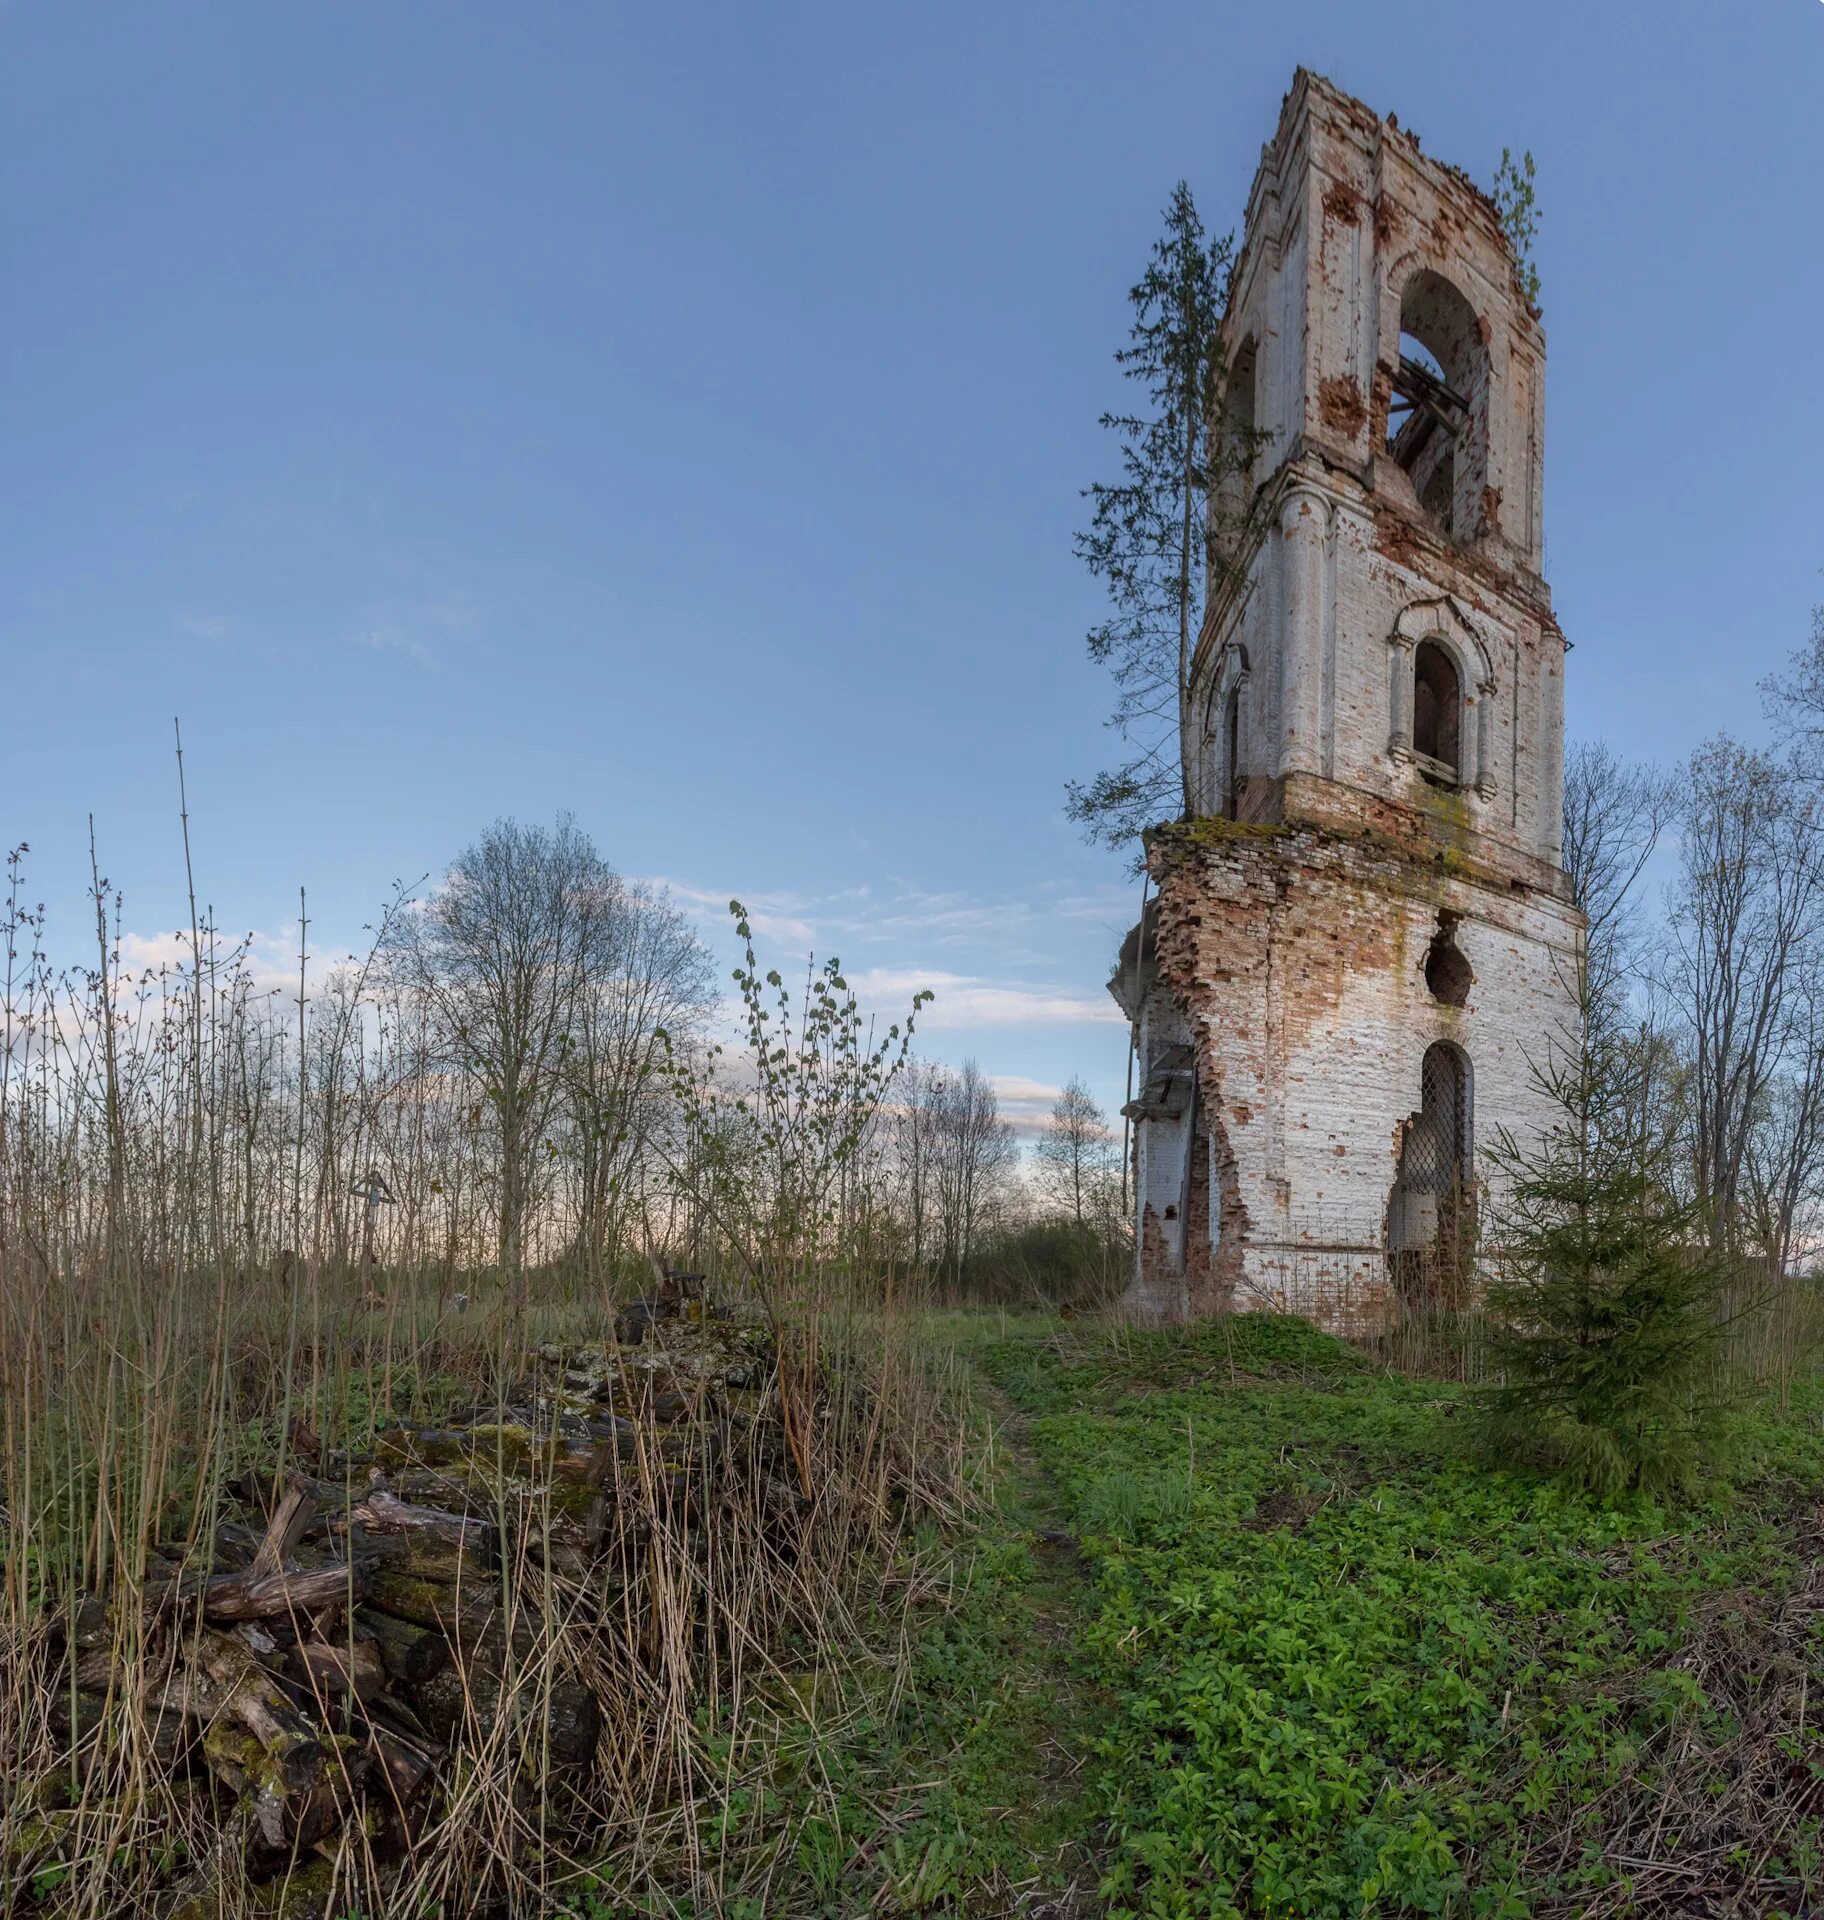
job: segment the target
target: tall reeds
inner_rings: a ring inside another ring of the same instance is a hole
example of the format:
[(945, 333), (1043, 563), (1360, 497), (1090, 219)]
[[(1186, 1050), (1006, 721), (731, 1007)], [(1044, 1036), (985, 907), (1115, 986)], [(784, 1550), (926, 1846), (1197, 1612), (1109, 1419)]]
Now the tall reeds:
[[(575, 1210), (562, 1168), (541, 1169), (519, 1271), (494, 1264), (489, 1118), (463, 1098), (425, 1002), (359, 962), (310, 987), (277, 985), (199, 913), (163, 962), (130, 972), (116, 903), (96, 866), (94, 963), (55, 969), (15, 855), (5, 921), (0, 1104), (0, 1907), (22, 1913), (306, 1913), (542, 1912), (596, 1884), (608, 1899), (713, 1913), (790, 1873), (795, 1825), (818, 1812), (814, 1781), (763, 1831), (736, 1832), (729, 1815), (787, 1744), (852, 1710), (857, 1688), (892, 1690), (916, 1532), (963, 1499), (962, 1420), (870, 1231), (867, 1087), (824, 1101), (820, 1140), (778, 1138), (760, 1175), (680, 1126), (669, 1158), (622, 1176), (622, 1206), (641, 1243), (639, 1265), (575, 1259)], [(770, 1313), (778, 1364), (755, 1389), (739, 1443), (705, 1397), (665, 1439), (702, 1477), (685, 1499), (660, 1447), (638, 1429), (588, 1564), (553, 1550), (568, 1520), (549, 1484), (500, 1489), (500, 1603), (510, 1623), (496, 1668), (468, 1672), (435, 1787), (400, 1830), (354, 1818), (256, 1872), (246, 1812), (167, 1706), (196, 1630), (173, 1633), (144, 1600), (183, 1561), (202, 1568), (247, 1506), (247, 1479), (372, 1451), (379, 1432), (497, 1410), (571, 1350), (611, 1351), (615, 1303), (656, 1262), (689, 1254), (709, 1270), (711, 1291)], [(816, 1232), (764, 1264), (719, 1211), (735, 1178), (770, 1219), (814, 1219)], [(551, 1703), (580, 1687), (598, 1701), (603, 1731), (586, 1766), (552, 1751)]]

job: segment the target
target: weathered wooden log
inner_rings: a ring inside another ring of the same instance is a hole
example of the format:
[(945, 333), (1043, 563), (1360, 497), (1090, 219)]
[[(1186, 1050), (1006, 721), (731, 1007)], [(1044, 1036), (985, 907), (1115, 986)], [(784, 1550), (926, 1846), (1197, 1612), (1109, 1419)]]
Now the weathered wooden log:
[(200, 1592), (204, 1617), (216, 1621), (238, 1621), (289, 1615), (315, 1615), (339, 1605), (357, 1603), (366, 1591), (367, 1575), (359, 1564), (335, 1563), (318, 1568), (276, 1572), (255, 1579), (252, 1569), (210, 1578)]
[(613, 1453), (590, 1441), (584, 1422), (575, 1436), (539, 1428), (527, 1420), (508, 1418), (461, 1429), (389, 1429), (377, 1438), (376, 1449), (382, 1461), (405, 1470), (440, 1465), (467, 1473), (471, 1483), (491, 1489), (503, 1479), (542, 1481), (553, 1478), (577, 1482), (598, 1482), (611, 1465)]
[(449, 1662), (449, 1643), (442, 1633), (364, 1605), (354, 1616), (358, 1631), (370, 1638), (388, 1676), (412, 1689), (430, 1679)]
[(241, 1570), (249, 1565), (261, 1542), (264, 1530), (228, 1520), (217, 1525), (213, 1538), (212, 1566), (217, 1571)]
[(281, 1775), (288, 1785), (305, 1786), (321, 1771), (323, 1756), (316, 1727), (298, 1709), (279, 1681), (242, 1642), (227, 1634), (205, 1631), (198, 1636), (190, 1665), (172, 1677), (162, 1690), (160, 1702), (199, 1719), (231, 1719), (272, 1750)]
[(592, 1442), (585, 1447), (568, 1447), (563, 1451), (553, 1453), (544, 1464), (552, 1481), (592, 1488), (600, 1485), (613, 1472), (619, 1453), (619, 1439), (613, 1442)]
[(452, 1543), (431, 1535), (395, 1534), (371, 1536), (360, 1530), (350, 1534), (350, 1555), (375, 1572), (384, 1565), (418, 1577), (450, 1584), (479, 1582), (493, 1577), (498, 1563), (491, 1536), (477, 1535), (467, 1542)]
[(376, 1639), (359, 1634), (351, 1640), (345, 1637), (330, 1639), (315, 1637), (301, 1642), (287, 1658), (287, 1670), (313, 1697), (349, 1695), (363, 1701), (384, 1690), (390, 1680)]
[(438, 1465), (398, 1465), (387, 1474), (389, 1489), (405, 1500), (486, 1519), (494, 1492), (484, 1477), (475, 1473), (466, 1461)]
[(662, 1430), (625, 1423), (610, 1427), (600, 1421), (591, 1423), (591, 1434), (599, 1449), (612, 1451), (613, 1458), (622, 1465), (655, 1458), (676, 1463), (693, 1462), (707, 1452), (713, 1456), (720, 1440), (720, 1433), (714, 1428), (695, 1426), (685, 1430)]
[(293, 1554), (319, 1510), (314, 1485), (297, 1475), (287, 1487), (276, 1507), (247, 1571), (251, 1582), (257, 1584), (281, 1572), (286, 1560)]
[[(60, 1687), (49, 1703), (47, 1719), (51, 1729), (73, 1754), (87, 1752), (109, 1728), (110, 1702), (106, 1689), (73, 1691)], [(152, 1757), (165, 1769), (175, 1768), (195, 1738), (195, 1729), (176, 1708), (155, 1706), (143, 1713), (128, 1711), (126, 1703), (117, 1697), (113, 1702), (117, 1737), (124, 1742), (132, 1727), (146, 1740)]]
[(539, 1676), (519, 1676), (511, 1685), (491, 1669), (472, 1667), (465, 1670), (447, 1669), (420, 1691), (419, 1704), (425, 1722), (439, 1738), (452, 1745), (460, 1739), (474, 1745), (493, 1737), (504, 1715), (509, 1716), (518, 1750), (530, 1759), (548, 1752), (553, 1765), (581, 1766), (593, 1758), (600, 1734), (600, 1706), (590, 1689), (564, 1677), (554, 1677), (547, 1686)]
[(313, 1844), (337, 1824), (337, 1781), (350, 1778), (367, 1764), (367, 1755), (313, 1724), (269, 1671), (234, 1636), (206, 1631), (199, 1636), (191, 1666), (168, 1683), (159, 1702), (205, 1722), (202, 1746), (211, 1771), (233, 1790), (246, 1796), (260, 1835), (269, 1847)]
[(370, 1724), (379, 1725), (402, 1735), (412, 1743), (432, 1750), (437, 1744), (431, 1731), (414, 1709), (402, 1691), (388, 1691), (363, 1704), (364, 1715)]
[(382, 1563), (375, 1568), (368, 1597), (371, 1608), (424, 1628), (434, 1629), (467, 1653), (501, 1646), (506, 1636), (499, 1584), (486, 1580), (449, 1583), (426, 1578), (400, 1566)]
[(113, 1616), (108, 1602), (99, 1595), (82, 1595), (70, 1610), (51, 1622), (52, 1643), (71, 1648), (91, 1648), (110, 1644), (113, 1638)]
[[(335, 1782), (323, 1758), (308, 1781), (287, 1777), (298, 1772), (298, 1748), (269, 1746), (244, 1727), (219, 1718), (206, 1725), (201, 1745), (210, 1770), (228, 1789), (244, 1797), (261, 1840), (271, 1851), (308, 1847), (330, 1834), (339, 1823), (340, 1814)], [(356, 1756), (365, 1764), (365, 1754)]]
[(374, 1533), (423, 1536), (459, 1547), (484, 1542), (491, 1531), (485, 1519), (429, 1505), (416, 1505), (401, 1499), (382, 1488), (376, 1488), (348, 1507), (346, 1516), (334, 1523), (339, 1528), (355, 1523)]
[(393, 1427), (376, 1434), (374, 1445), (375, 1456), (384, 1465), (419, 1465), (434, 1466), (458, 1463), (466, 1459), (472, 1449), (467, 1430)]
[(388, 1789), (401, 1808), (408, 1806), (432, 1776), (441, 1755), (440, 1750), (419, 1743), (385, 1725), (370, 1722), (368, 1732), (369, 1745)]
[(79, 1691), (105, 1692), (119, 1665), (117, 1649), (111, 1642), (105, 1644), (74, 1649), (70, 1668), (75, 1688)]
[(539, 1561), (561, 1576), (578, 1581), (595, 1579), (597, 1561), (614, 1503), (600, 1490), (593, 1491), (586, 1503), (552, 1502), (542, 1490), (528, 1491), (508, 1514), (502, 1564), (510, 1569), (526, 1560), (525, 1572), (535, 1580)]

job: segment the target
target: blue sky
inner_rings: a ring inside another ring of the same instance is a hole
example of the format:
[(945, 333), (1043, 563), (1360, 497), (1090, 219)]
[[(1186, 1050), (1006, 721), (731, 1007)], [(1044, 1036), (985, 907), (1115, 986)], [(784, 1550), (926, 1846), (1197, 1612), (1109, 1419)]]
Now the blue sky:
[(1538, 157), (1549, 369), (1548, 568), (1569, 635), (1571, 727), (1637, 755), (1678, 756), (1715, 728), (1758, 729), (1756, 680), (1804, 638), (1824, 562), (1818, 459), (1824, 440), (1824, 6), (1817, 0), (1489, 7), (1458, 4), (739, 6), (10, 3), (0, 7), (0, 231), (9, 351), (0, 360), (0, 626), (6, 656), (4, 835), (32, 843), (34, 881), (68, 950), (82, 937), (88, 813), (144, 951), (185, 916), (170, 721), (184, 721), (199, 885), (223, 922), (285, 952), (305, 885), (317, 946), (352, 944), (394, 880), (434, 870), (493, 817), (574, 811), (624, 872), (668, 879), (721, 939), (719, 902), (742, 893), (782, 950), (838, 951), (886, 1012), (933, 979), (932, 1051), (977, 1055), (1020, 1109), (1077, 1071), (1118, 1105), (1125, 1039), (1101, 988), (1135, 889), (1061, 817), (1062, 782), (1099, 764), (1107, 692), (1081, 647), (1098, 599), (1070, 553), (1082, 485), (1111, 467), (1095, 416), (1115, 401), (1124, 296), (1181, 174), (1216, 228), (1234, 221), (1296, 63), (1314, 65), (1486, 182), (1506, 143)]

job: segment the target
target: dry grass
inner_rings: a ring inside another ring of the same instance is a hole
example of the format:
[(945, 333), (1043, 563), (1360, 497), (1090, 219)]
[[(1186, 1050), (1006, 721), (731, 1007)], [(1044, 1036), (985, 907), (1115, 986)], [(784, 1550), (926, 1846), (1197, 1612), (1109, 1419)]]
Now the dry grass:
[[(890, 1704), (924, 1577), (913, 1535), (964, 1502), (964, 1425), (950, 1380), (879, 1273), (852, 1271), (841, 1246), (768, 1301), (778, 1362), (747, 1398), (744, 1445), (730, 1445), (727, 1407), (703, 1394), (668, 1428), (664, 1445), (713, 1465), (682, 1499), (659, 1446), (640, 1436), (606, 1488), (606, 1518), (586, 1565), (544, 1549), (567, 1521), (551, 1483), (499, 1488), (501, 1648), (463, 1677), (468, 1701), (421, 1801), (389, 1810), (357, 1776), (355, 1740), (327, 1742), (338, 1815), (320, 1839), (274, 1852), (255, 1803), (218, 1765), (206, 1699), (183, 1719), (161, 1709), (206, 1634), (196, 1612), (144, 1604), (162, 1576), (219, 1565), (225, 1528), (250, 1518), (243, 1477), (353, 1453), (356, 1478), (379, 1430), (510, 1403), (547, 1349), (611, 1342), (616, 1289), (599, 1256), (562, 1258), (573, 1229), (555, 1176), (529, 1244), (547, 1264), (489, 1275), (488, 1128), (435, 1068), (419, 1015), (355, 972), (305, 1007), (261, 1001), (236, 957), (200, 928), (188, 968), (137, 983), (122, 978), (102, 907), (94, 972), (54, 977), (15, 890), (6, 933), (0, 1096), (0, 1911), (99, 1920), (105, 1914), (542, 1914), (570, 1899), (714, 1913), (786, 1893), (798, 1830), (831, 1808), (813, 1756), (861, 1698)], [(729, 1813), (790, 1747), (813, 1757), (776, 1821), (733, 1838)], [(602, 1727), (590, 1764), (565, 1763), (548, 1732), (555, 1704), (583, 1688), (598, 1701)], [(716, 1265), (719, 1249), (677, 1208), (653, 1216), (650, 1168), (632, 1191), (650, 1230)], [(369, 1227), (362, 1190), (377, 1163), (397, 1200)], [(335, 1703), (306, 1700), (289, 1672), (280, 1681), (326, 1727)]]
[[(206, 1565), (221, 1521), (246, 1514), (232, 1487), (244, 1470), (282, 1463), (288, 1427), (362, 1455), (377, 1428), (495, 1399), (546, 1341), (604, 1336), (600, 1314), (572, 1307), (512, 1328), (473, 1304), (458, 1326), (395, 1284), (384, 1307), (363, 1305), (351, 1280), (272, 1302), (250, 1287), (22, 1285), (5, 1283), (5, 1607), (0, 1629), (1, 1868), (5, 1911), (90, 1915), (160, 1910), (237, 1914), (263, 1910), (253, 1884), (300, 1870), (322, 1911), (417, 1915), (459, 1898), (462, 1912), (545, 1913), (565, 1890), (600, 1883), (622, 1897), (695, 1899), (711, 1910), (792, 1855), (790, 1822), (741, 1849), (718, 1844), (722, 1809), (808, 1721), (839, 1718), (851, 1691), (890, 1691), (903, 1614), (919, 1584), (910, 1530), (962, 1502), (962, 1423), (903, 1313), (852, 1314), (819, 1302), (816, 1368), (788, 1362), (758, 1395), (748, 1448), (730, 1448), (706, 1401), (665, 1432), (668, 1449), (716, 1462), (686, 1500), (643, 1444), (613, 1479), (605, 1534), (585, 1567), (559, 1565), (539, 1547), (566, 1526), (550, 1481), (525, 1490), (503, 1536), (499, 1586), (509, 1626), (497, 1676), (515, 1711), (467, 1713), (425, 1802), (404, 1823), (347, 1820), (290, 1862), (253, 1843), (245, 1801), (215, 1779), (191, 1723), (180, 1758), (158, 1709), (199, 1625), (154, 1624), (136, 1600), (168, 1567), (156, 1550)], [(581, 1686), (599, 1702), (603, 1728), (592, 1766), (565, 1765), (541, 1745), (553, 1700)], [(105, 1703), (95, 1725), (93, 1677), (72, 1728), (72, 1632), (84, 1595), (115, 1600), (90, 1668)], [(789, 1447), (779, 1417), (782, 1388), (799, 1398)], [(813, 1786), (796, 1817), (817, 1811)]]

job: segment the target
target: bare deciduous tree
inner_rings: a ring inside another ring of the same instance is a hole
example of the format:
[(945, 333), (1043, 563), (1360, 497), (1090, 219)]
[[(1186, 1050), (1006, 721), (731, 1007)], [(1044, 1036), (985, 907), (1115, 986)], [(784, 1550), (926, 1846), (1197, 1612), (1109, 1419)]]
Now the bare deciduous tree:
[(1809, 641), (1791, 654), (1785, 672), (1768, 678), (1761, 684), (1765, 704), (1778, 739), (1792, 751), (1794, 765), (1809, 779), (1824, 777), (1824, 603), (1812, 610), (1812, 629)]
[(1115, 1172), (1116, 1154), (1114, 1139), (1103, 1112), (1080, 1078), (1073, 1077), (1061, 1092), (1034, 1149), (1039, 1183), (1052, 1203), (1079, 1228), (1102, 1221), (1109, 1212), (1107, 1190)]
[(510, 1282), (524, 1271), (525, 1225), (537, 1155), (559, 1099), (587, 986), (605, 961), (622, 885), (584, 832), (566, 814), (551, 828), (504, 820), (493, 825), (455, 861), (421, 910), (399, 916), (389, 943), (391, 957), (436, 1009), (455, 1063), (472, 1079), (479, 1095), (477, 1117), (490, 1121), (498, 1151), (497, 1252), (502, 1275)]
[(972, 1058), (957, 1073), (937, 1072), (932, 1090), (932, 1188), (936, 1204), (941, 1266), (955, 1280), (959, 1280), (1018, 1155), (1012, 1127), (1000, 1117), (995, 1089)]
[(939, 1118), (944, 1078), (943, 1071), (925, 1061), (910, 1061), (903, 1077), (892, 1125), (892, 1148), (899, 1210), (908, 1258), (914, 1269), (923, 1270), (936, 1249), (938, 1206), (936, 1198)]
[(1682, 841), (1661, 981), (1687, 1032), (1691, 1147), (1696, 1192), (1712, 1239), (1721, 1244), (1738, 1236), (1742, 1179), (1753, 1133), (1786, 1050), (1806, 951), (1817, 936), (1824, 895), (1824, 834), (1818, 793), (1765, 755), (1722, 737), (1702, 747), (1690, 762), (1681, 817)]
[(1575, 900), (1587, 921), (1585, 976), (1580, 991), (1587, 1018), (1608, 1022), (1617, 1017), (1639, 959), (1638, 883), (1676, 809), (1677, 787), (1669, 775), (1652, 767), (1624, 762), (1604, 743), (1577, 742), (1567, 753), (1564, 781), (1563, 861)]
[(1808, 949), (1799, 968), (1781, 1066), (1764, 1091), (1750, 1132), (1744, 1159), (1743, 1223), (1772, 1278), (1787, 1274), (1803, 1242), (1811, 1237), (1824, 1173), (1824, 975), (1818, 955)]
[(621, 1246), (627, 1202), (632, 1196), (652, 1127), (660, 1122), (665, 1097), (660, 1081), (667, 1034), (675, 1045), (689, 1045), (715, 1000), (709, 953), (671, 900), (645, 886), (620, 886), (606, 903), (600, 941), (573, 1019), (573, 1040), (565, 1060), (566, 1105), (577, 1169), (577, 1251), (582, 1267), (594, 1279)]

